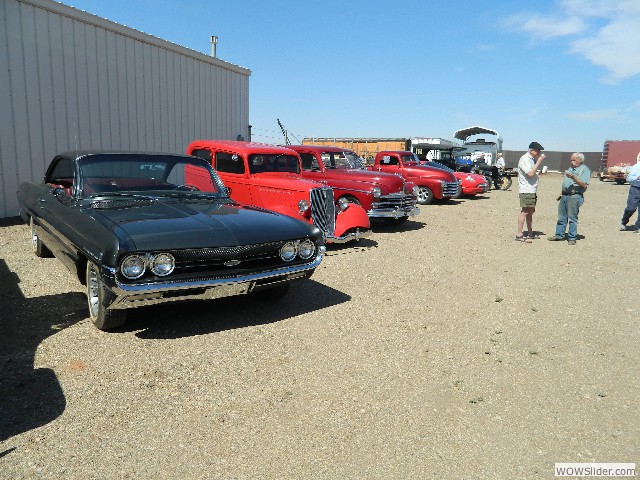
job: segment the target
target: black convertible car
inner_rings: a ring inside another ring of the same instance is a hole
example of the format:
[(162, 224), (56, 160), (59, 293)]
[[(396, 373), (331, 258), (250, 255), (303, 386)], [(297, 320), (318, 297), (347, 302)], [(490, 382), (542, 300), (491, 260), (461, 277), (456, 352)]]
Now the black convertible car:
[(123, 325), (129, 308), (171, 301), (210, 299), (249, 293), (275, 299), (286, 294), (292, 281), (309, 278), (321, 262), (325, 246), (321, 232), (313, 225), (269, 211), (237, 204), (229, 198), (228, 190), (207, 162), (192, 156), (148, 153), (73, 151), (56, 155), (50, 165), (42, 183), (25, 183), (19, 186), (18, 197), (21, 217), (30, 225), (33, 250), (38, 257), (56, 255), (86, 287), (90, 317), (98, 329), (107, 330)]

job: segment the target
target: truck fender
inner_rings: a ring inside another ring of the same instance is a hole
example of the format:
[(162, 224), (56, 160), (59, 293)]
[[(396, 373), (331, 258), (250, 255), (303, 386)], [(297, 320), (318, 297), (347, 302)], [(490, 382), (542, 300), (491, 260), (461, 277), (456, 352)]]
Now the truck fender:
[(365, 230), (370, 230), (370, 221), (366, 211), (361, 206), (351, 203), (350, 203), (346, 209), (338, 213), (336, 217), (336, 225), (334, 235), (337, 237), (343, 236), (349, 229), (359, 228)]

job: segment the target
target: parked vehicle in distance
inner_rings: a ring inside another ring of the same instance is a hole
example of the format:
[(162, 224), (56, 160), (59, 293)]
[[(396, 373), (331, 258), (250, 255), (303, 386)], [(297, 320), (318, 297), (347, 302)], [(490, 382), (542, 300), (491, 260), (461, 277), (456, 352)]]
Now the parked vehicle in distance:
[(373, 165), (366, 167), (371, 170), (400, 175), (407, 181), (414, 183), (417, 187), (417, 193), (418, 203), (426, 205), (432, 203), (434, 199), (441, 200), (449, 199), (459, 195), (459, 184), (453, 173), (440, 169), (420, 165), (419, 160), (414, 152), (385, 150), (376, 154)]
[(489, 186), (486, 179), (483, 175), (467, 172), (457, 172), (439, 162), (429, 161), (423, 161), (421, 164), (429, 167), (438, 168), (451, 172), (457, 179), (460, 184), (461, 189), (458, 196), (464, 195), (469, 196), (485, 193), (489, 191)]
[(316, 225), (324, 235), (327, 243), (343, 243), (357, 240), (370, 235), (370, 223), (366, 211), (358, 204), (341, 201), (336, 209), (332, 187), (304, 179), (301, 173), (301, 160), (296, 152), (288, 148), (260, 143), (224, 140), (197, 140), (190, 143), (187, 148), (187, 154), (196, 156), (209, 162), (217, 172), (229, 190), (232, 198), (239, 202), (272, 210)]
[(603, 167), (599, 173), (599, 177), (600, 181), (610, 180), (614, 182), (619, 185), (626, 183), (626, 179), (631, 169), (631, 165), (626, 163), (621, 163), (608, 167)]
[(333, 188), (335, 203), (350, 202), (363, 206), (370, 218), (379, 218), (391, 224), (402, 224), (410, 217), (419, 213), (414, 192), (415, 185), (404, 180), (401, 176), (367, 170), (363, 168), (363, 163), (354, 151), (337, 147), (308, 145), (286, 145), (300, 155), (302, 163), (302, 176), (307, 179), (328, 185)]
[[(208, 163), (201, 159), (184, 155), (75, 151), (56, 155), (47, 170), (42, 183), (22, 183), (17, 193), (21, 218), (30, 225), (32, 248), (38, 257), (54, 255), (86, 286), (90, 318), (99, 329), (106, 330), (125, 324), (127, 309), (172, 301), (210, 299), (250, 293), (277, 299), (287, 293), (291, 282), (309, 278), (321, 262), (325, 248), (321, 232), (316, 227), (277, 213), (240, 205), (230, 199), (224, 185)], [(197, 187), (190, 182), (189, 177), (198, 179)]]

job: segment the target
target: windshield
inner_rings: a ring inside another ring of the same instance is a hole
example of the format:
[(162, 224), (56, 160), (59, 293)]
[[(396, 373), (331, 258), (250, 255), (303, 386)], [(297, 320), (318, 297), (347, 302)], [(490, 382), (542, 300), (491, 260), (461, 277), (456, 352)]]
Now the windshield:
[(249, 156), (249, 167), (250, 173), (277, 172), (300, 173), (300, 162), (297, 156), (286, 154), (254, 154)]
[(419, 160), (416, 154), (407, 152), (407, 153), (402, 155), (401, 157), (402, 163), (406, 165), (419, 164)]
[(84, 197), (99, 195), (131, 193), (151, 195), (160, 195), (164, 193), (183, 192), (201, 192), (226, 196), (222, 182), (206, 161), (192, 157), (172, 155), (138, 154), (92, 154), (78, 160), (80, 188)]
[(326, 169), (358, 169), (362, 167), (359, 164), (357, 155), (353, 152), (339, 151), (341, 152), (321, 152), (321, 157), (322, 161)]

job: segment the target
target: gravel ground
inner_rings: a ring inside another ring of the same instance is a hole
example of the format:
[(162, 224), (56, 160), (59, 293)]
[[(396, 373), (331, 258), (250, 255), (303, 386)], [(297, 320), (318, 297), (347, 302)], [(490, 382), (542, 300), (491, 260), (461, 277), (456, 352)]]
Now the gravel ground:
[(617, 230), (629, 187), (593, 181), (581, 211), (580, 237), (576, 246), (545, 240), (554, 230), (560, 175), (542, 175), (534, 227), (543, 237), (528, 244), (513, 241), (518, 210), (517, 189), (423, 207), (419, 216), (398, 229), (374, 225), (374, 236), (354, 246), (332, 247), (312, 280), (296, 285), (285, 299), (275, 304), (254, 303), (240, 298), (132, 310), (126, 328), (114, 333), (99, 332), (88, 320), (82, 288), (56, 259), (38, 259), (29, 251), (27, 226), (5, 221), (0, 230), (0, 367), (0, 478), (110, 479), (115, 478), (329, 478), (452, 478), (479, 479), (552, 478), (554, 462), (640, 462), (638, 264), (632, 255), (640, 244), (640, 235)]

